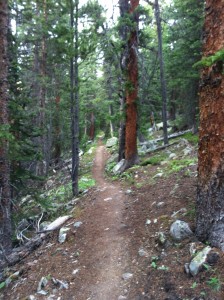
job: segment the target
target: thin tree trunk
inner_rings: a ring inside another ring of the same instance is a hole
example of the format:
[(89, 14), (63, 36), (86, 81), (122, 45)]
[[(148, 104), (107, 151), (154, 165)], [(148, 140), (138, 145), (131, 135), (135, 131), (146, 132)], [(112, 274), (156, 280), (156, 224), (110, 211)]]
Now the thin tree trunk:
[(61, 132), (59, 120), (60, 120), (60, 96), (56, 96), (55, 101), (56, 110), (55, 123), (55, 140), (54, 142), (55, 146), (54, 158), (55, 164), (58, 164), (60, 160), (61, 153), (61, 149), (60, 134)]
[[(7, 254), (11, 251), (12, 245), (11, 239), (12, 237), (11, 212), (10, 185), (10, 171), (8, 155), (8, 142), (7, 137), (0, 139), (0, 246), (2, 251)], [(7, 79), (8, 75), (8, 58), (7, 49), (8, 45), (7, 41), (9, 12), (8, 9), (8, 0), (1, 0), (0, 3), (0, 69), (0, 122), (1, 130), (4, 137), (4, 130), (7, 136), (7, 133), (9, 124), (8, 109), (8, 83)]]
[(123, 91), (121, 91), (120, 100), (120, 112), (121, 118), (120, 122), (119, 135), (119, 144), (118, 157), (118, 161), (119, 161), (125, 158), (125, 125), (124, 116), (124, 111), (125, 101), (126, 103), (125, 97), (123, 93)]
[(89, 134), (90, 140), (94, 140), (95, 130), (95, 123), (94, 118), (95, 120), (94, 114), (92, 111), (90, 118), (90, 130)]
[(113, 93), (112, 82), (112, 74), (111, 70), (110, 61), (106, 61), (105, 64), (106, 64), (107, 84), (107, 88), (108, 98), (110, 102), (109, 105), (110, 124), (110, 130), (111, 138), (112, 136), (113, 138), (115, 129), (114, 124), (112, 121), (113, 113), (113, 108), (112, 103), (111, 105), (113, 99), (112, 98)]
[(160, 76), (162, 92), (162, 112), (163, 124), (164, 140), (164, 144), (167, 144), (168, 142), (167, 123), (167, 94), (165, 77), (164, 72), (164, 63), (162, 45), (162, 32), (161, 25), (160, 10), (158, 0), (155, 0), (155, 14), (157, 26), (158, 45), (158, 49), (160, 65)]
[(112, 120), (113, 114), (113, 107), (110, 103), (109, 108), (110, 122), (110, 131), (111, 137), (114, 137), (114, 133), (115, 129), (114, 124)]
[[(70, 10), (71, 8), (70, 17), (70, 24), (72, 32), (75, 31), (73, 36), (73, 32), (71, 41), (72, 45), (75, 37), (75, 55), (71, 57), (70, 62), (70, 68), (71, 100), (71, 118), (72, 122), (71, 126), (72, 136), (72, 190), (74, 196), (78, 194), (78, 180), (79, 158), (79, 91), (78, 87), (79, 83), (78, 78), (78, 7), (79, 1), (75, 0), (75, 17), (74, 14), (74, 7), (73, 0), (70, 0)], [(74, 21), (74, 16), (75, 18), (75, 24)]]
[[(201, 75), (200, 94), (200, 121), (199, 140), (198, 163), (198, 187), (196, 211), (196, 233), (200, 240), (209, 242), (214, 246), (221, 248), (224, 252), (224, 159), (224, 128), (223, 124), (224, 116), (224, 104), (223, 100), (224, 88), (223, 61), (222, 60), (215, 62), (211, 67), (204, 67)], [(203, 56), (206, 57), (213, 55), (218, 51), (223, 49), (224, 33), (224, 20), (223, 16), (224, 10), (224, 2), (219, 0), (206, 0), (206, 15), (204, 29), (204, 39)]]
[(47, 144), (46, 123), (46, 64), (47, 58), (46, 37), (46, 31), (45, 27), (47, 22), (47, 5), (46, 0), (42, 0), (42, 4), (41, 6), (37, 0), (37, 8), (40, 15), (42, 10), (43, 16), (42, 29), (41, 48), (40, 69), (40, 84), (39, 91), (40, 111), (39, 122), (41, 130), (40, 143), (42, 149), (43, 161), (40, 165), (40, 174), (42, 175), (46, 175), (47, 173)]

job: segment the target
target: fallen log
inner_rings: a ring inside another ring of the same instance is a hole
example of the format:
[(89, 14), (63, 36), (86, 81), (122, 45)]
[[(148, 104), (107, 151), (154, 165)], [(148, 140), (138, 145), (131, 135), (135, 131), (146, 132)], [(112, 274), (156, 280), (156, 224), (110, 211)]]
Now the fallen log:
[(150, 149), (146, 151), (147, 155), (149, 153), (151, 153), (162, 150), (168, 147), (172, 146), (179, 143), (177, 142), (179, 141), (176, 141), (170, 144), (166, 144), (153, 149)]
[(44, 243), (43, 242), (47, 240), (50, 236), (50, 232), (51, 232), (60, 228), (67, 220), (71, 218), (71, 216), (62, 216), (64, 217), (60, 217), (47, 226), (46, 230), (45, 230), (41, 232), (37, 232), (38, 235), (30, 239), (27, 243), (20, 247), (16, 248), (13, 249), (11, 254), (7, 255), (3, 254), (0, 258), (0, 273), (4, 268), (8, 266), (12, 266), (24, 259), (26, 257), (40, 246)]
[(42, 233), (50, 232), (56, 230), (61, 226), (68, 220), (72, 217), (70, 216), (62, 216), (64, 217), (60, 217), (58, 218), (47, 226), (44, 230), (36, 232), (39, 234)]
[[(193, 131), (189, 129), (184, 131), (183, 131), (171, 134), (172, 135), (168, 135), (168, 139), (173, 139), (181, 136), (187, 133), (191, 132)], [(159, 138), (153, 141), (157, 142), (162, 141), (164, 140), (163, 136), (162, 138)]]

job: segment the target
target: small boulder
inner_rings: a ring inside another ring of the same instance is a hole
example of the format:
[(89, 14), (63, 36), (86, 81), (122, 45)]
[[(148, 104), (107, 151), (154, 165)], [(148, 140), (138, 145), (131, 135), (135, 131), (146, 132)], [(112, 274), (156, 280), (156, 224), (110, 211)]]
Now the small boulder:
[(161, 246), (162, 244), (162, 246), (166, 244), (167, 240), (165, 234), (163, 232), (159, 232), (158, 235), (158, 241)]
[(209, 246), (207, 246), (195, 256), (192, 260), (189, 265), (189, 269), (190, 273), (192, 276), (196, 276), (198, 274), (201, 269), (203, 265), (207, 260), (207, 257), (211, 250), (211, 247)]
[(76, 222), (72, 225), (76, 228), (79, 228), (83, 223), (80, 221)]
[(165, 206), (165, 202), (158, 202), (156, 205), (157, 208), (161, 208)]
[(59, 232), (59, 234), (58, 239), (59, 243), (64, 243), (67, 237), (67, 231), (71, 230), (69, 229), (71, 228), (63, 227), (62, 227)]
[(124, 273), (122, 276), (123, 280), (128, 280), (132, 278), (133, 276), (133, 274), (131, 273)]
[(176, 159), (177, 157), (178, 156), (174, 153), (172, 153), (169, 155), (169, 159)]
[(116, 164), (112, 171), (115, 175), (120, 174), (122, 171), (125, 163), (125, 159), (123, 159), (119, 161), (118, 164)]
[(48, 283), (48, 279), (46, 277), (42, 277), (38, 284), (37, 292), (41, 294), (41, 291), (43, 291), (42, 288), (46, 287), (46, 286)]
[(107, 164), (114, 163), (112, 162), (117, 162), (118, 161), (118, 157), (119, 157), (117, 153), (116, 153), (112, 155), (111, 156), (107, 161)]
[(179, 241), (180, 241), (193, 235), (193, 233), (190, 228), (188, 224), (188, 223), (185, 222), (180, 220), (176, 220), (171, 226), (170, 231), (170, 233), (174, 240)]
[(108, 139), (106, 143), (106, 147), (109, 148), (113, 147), (113, 146), (117, 145), (118, 141), (118, 138), (117, 137), (113, 137), (109, 139)]
[(142, 248), (140, 248), (138, 252), (139, 256), (142, 257), (148, 257), (149, 255), (147, 251), (146, 251)]

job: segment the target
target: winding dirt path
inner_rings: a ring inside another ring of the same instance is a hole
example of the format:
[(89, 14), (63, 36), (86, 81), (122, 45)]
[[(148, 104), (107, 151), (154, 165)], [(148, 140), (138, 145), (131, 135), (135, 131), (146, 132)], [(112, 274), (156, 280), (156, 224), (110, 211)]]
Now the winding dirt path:
[(80, 263), (85, 263), (85, 268), (87, 272), (83, 279), (82, 291), (75, 291), (79, 293), (75, 299), (84, 300), (117, 300), (120, 295), (124, 294), (126, 282), (122, 279), (122, 274), (128, 271), (128, 243), (129, 229), (123, 218), (123, 214), (125, 207), (126, 196), (119, 184), (109, 183), (104, 179), (104, 168), (107, 154), (103, 145), (97, 148), (93, 171), (93, 175), (97, 183), (97, 190), (91, 195), (92, 201), (92, 205), (86, 208), (85, 213), (85, 219), (82, 233), (82, 240), (85, 241), (85, 247), (82, 251), (81, 259)]
[[(29, 295), (34, 295), (32, 299), (40, 300), (42, 299), (81, 300), (108, 300), (129, 299), (125, 297), (120, 297), (128, 294), (130, 280), (126, 281), (122, 279), (122, 274), (130, 272), (129, 267), (130, 265), (128, 252), (131, 233), (131, 228), (124, 223), (129, 221), (125, 219), (125, 211), (127, 207), (127, 196), (118, 183), (111, 183), (104, 179), (104, 168), (107, 156), (107, 153), (104, 146), (98, 146), (94, 162), (93, 173), (97, 183), (96, 187), (92, 189), (80, 200), (78, 205), (75, 210), (75, 219), (69, 220), (67, 225), (70, 229), (65, 243), (61, 244), (58, 243), (58, 232), (54, 232), (45, 243), (28, 257), (22, 261), (18, 267), (16, 266), (14, 272), (19, 269), (22, 270), (22, 276), (19, 281), (5, 291), (4, 295), (0, 295), (0, 299), (7, 300), (13, 300), (30, 299)], [(50, 279), (46, 287), (42, 288), (47, 292), (47, 296), (37, 295), (37, 288), (41, 278), (48, 276), (67, 282), (68, 288), (61, 289), (55, 286)], [(73, 223), (81, 220), (82, 224), (79, 228), (74, 228)], [(80, 210), (80, 215), (77, 214), (77, 210)]]

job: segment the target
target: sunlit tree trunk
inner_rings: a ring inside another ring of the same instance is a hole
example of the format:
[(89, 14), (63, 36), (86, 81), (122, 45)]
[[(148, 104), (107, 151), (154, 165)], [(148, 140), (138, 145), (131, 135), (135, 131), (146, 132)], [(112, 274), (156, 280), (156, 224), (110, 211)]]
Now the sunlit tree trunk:
[[(221, 248), (224, 252), (224, 128), (223, 124), (224, 116), (224, 87), (223, 60), (215, 62), (212, 66), (204, 68), (201, 75), (200, 94), (200, 127), (199, 131), (198, 172), (198, 186), (196, 214), (196, 232), (201, 241), (209, 241), (212, 245)], [(224, 2), (219, 0), (206, 0), (206, 12), (204, 28), (204, 39), (203, 56), (206, 57), (213, 55), (218, 51), (224, 47)]]
[(0, 245), (1, 249), (0, 250), (5, 252), (5, 254), (9, 253), (12, 247), (11, 239), (12, 233), (11, 219), (10, 184), (10, 171), (8, 155), (8, 146), (7, 135), (9, 123), (8, 114), (8, 83), (7, 79), (8, 75), (8, 62), (7, 49), (8, 45), (7, 41), (8, 27), (8, 18), (9, 14), (8, 9), (8, 1), (2, 0), (0, 2), (0, 131), (2, 131), (3, 138), (0, 139)]
[(138, 59), (137, 55), (138, 47), (138, 38), (137, 34), (138, 30), (138, 13), (136, 10), (139, 5), (139, 0), (131, 0), (130, 3), (129, 14), (131, 19), (133, 23), (133, 27), (129, 29), (128, 47), (127, 66), (127, 71), (126, 94), (126, 103), (125, 142), (125, 162), (126, 160), (125, 169), (137, 163), (138, 162), (137, 143), (137, 108), (138, 86)]

